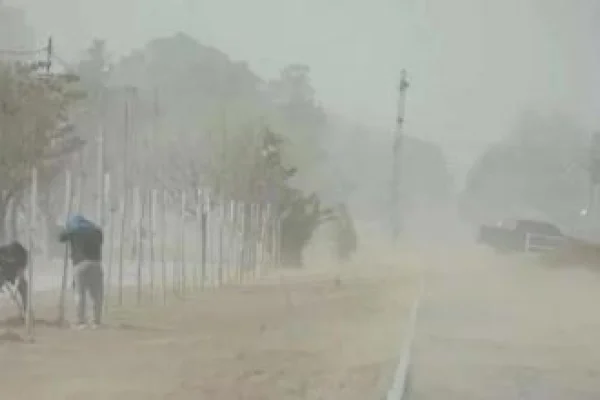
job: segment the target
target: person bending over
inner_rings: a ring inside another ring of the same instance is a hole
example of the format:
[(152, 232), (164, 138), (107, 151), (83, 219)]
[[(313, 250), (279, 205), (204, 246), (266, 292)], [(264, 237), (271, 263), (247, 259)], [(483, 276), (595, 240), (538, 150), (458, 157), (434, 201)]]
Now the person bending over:
[(70, 218), (67, 222), (65, 229), (61, 231), (59, 239), (61, 243), (69, 243), (71, 252), (71, 259), (73, 266), (73, 278), (76, 295), (76, 327), (83, 329), (86, 325), (86, 301), (88, 292), (93, 302), (93, 319), (92, 328), (96, 327), (102, 323), (102, 316), (104, 289), (102, 259), (103, 234), (100, 228), (82, 216), (77, 215)]

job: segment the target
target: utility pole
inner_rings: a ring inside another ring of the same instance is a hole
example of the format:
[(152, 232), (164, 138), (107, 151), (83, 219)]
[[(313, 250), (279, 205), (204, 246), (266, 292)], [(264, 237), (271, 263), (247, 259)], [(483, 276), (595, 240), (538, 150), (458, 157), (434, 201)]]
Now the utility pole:
[(594, 133), (591, 138), (589, 158), (589, 176), (588, 203), (586, 213), (588, 217), (595, 217), (596, 209), (596, 191), (597, 187), (600, 183), (600, 133)]
[(45, 63), (46, 73), (49, 74), (52, 65), (53, 49), (53, 43), (51, 35), (48, 40), (47, 46), (46, 49), (46, 54), (47, 58)]
[(392, 219), (392, 234), (394, 242), (396, 242), (402, 230), (403, 220), (403, 206), (401, 196), (401, 169), (403, 137), (403, 128), (405, 109), (406, 93), (409, 86), (407, 79), (406, 69), (401, 71), (401, 79), (399, 87), (399, 94), (397, 114), (396, 127), (394, 135), (393, 148), (392, 171), (391, 203)]

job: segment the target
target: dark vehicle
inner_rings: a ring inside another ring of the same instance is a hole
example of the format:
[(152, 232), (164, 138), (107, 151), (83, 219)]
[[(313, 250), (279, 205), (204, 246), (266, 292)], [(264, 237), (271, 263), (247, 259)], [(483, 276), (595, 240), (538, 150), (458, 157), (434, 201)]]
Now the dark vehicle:
[(500, 252), (506, 253), (513, 252), (542, 252), (552, 250), (559, 246), (564, 241), (565, 237), (559, 229), (551, 223), (533, 220), (504, 220), (494, 226), (484, 225), (480, 227), (478, 238), (478, 242), (489, 246)]

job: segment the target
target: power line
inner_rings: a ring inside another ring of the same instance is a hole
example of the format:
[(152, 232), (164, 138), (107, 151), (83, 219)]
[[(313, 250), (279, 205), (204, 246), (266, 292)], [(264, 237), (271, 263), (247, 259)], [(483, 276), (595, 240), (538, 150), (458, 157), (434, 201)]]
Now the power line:
[(43, 53), (48, 51), (48, 46), (41, 48), (33, 50), (22, 50), (4, 49), (0, 49), (0, 56), (1, 54), (12, 55), (31, 55)]
[(0, 55), (11, 55), (16, 56), (33, 55), (37, 55), (42, 53), (46, 53), (46, 61), (37, 61), (30, 64), (33, 69), (43, 69), (49, 74), (52, 63), (53, 51), (53, 46), (52, 37), (49, 37), (48, 40), (47, 45), (41, 48), (33, 50), (4, 49), (0, 49)]
[(73, 69), (74, 67), (62, 58), (55, 53), (54, 53), (52, 57), (63, 67), (66, 69)]

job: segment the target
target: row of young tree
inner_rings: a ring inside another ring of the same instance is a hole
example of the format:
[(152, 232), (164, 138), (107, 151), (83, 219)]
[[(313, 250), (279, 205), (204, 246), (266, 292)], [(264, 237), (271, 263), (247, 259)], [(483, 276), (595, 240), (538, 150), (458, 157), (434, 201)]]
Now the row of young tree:
[(318, 167), (320, 138), (327, 130), (326, 114), (316, 103), (307, 66), (293, 65), (283, 69), (280, 79), (264, 84), (245, 64), (232, 62), (224, 54), (199, 44), (186, 35), (151, 41), (146, 48), (123, 58), (119, 63), (111, 65), (105, 43), (98, 40), (93, 43), (82, 60), (62, 71), (48, 74), (41, 73), (29, 63), (5, 61), (0, 64), (0, 137), (2, 144), (0, 151), (0, 219), (9, 236), (17, 235), (18, 215), (33, 167), (39, 171), (40, 206), (48, 231), (52, 231), (62, 210), (60, 202), (52, 199), (62, 197), (62, 180), (56, 178), (67, 168), (76, 171), (80, 185), (82, 211), (92, 211), (98, 185), (96, 177), (109, 173), (114, 182), (123, 182), (121, 195), (130, 196), (130, 182), (147, 187), (165, 186), (174, 197), (183, 190), (195, 191), (198, 187), (209, 188), (213, 196), (249, 202), (271, 203), (281, 219), (282, 256), (287, 263), (302, 264), (302, 251), (319, 225), (333, 215), (331, 209), (322, 209), (317, 195), (295, 187), (292, 180), (299, 174)]

